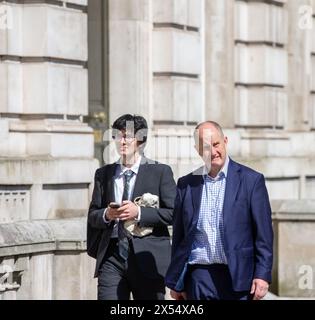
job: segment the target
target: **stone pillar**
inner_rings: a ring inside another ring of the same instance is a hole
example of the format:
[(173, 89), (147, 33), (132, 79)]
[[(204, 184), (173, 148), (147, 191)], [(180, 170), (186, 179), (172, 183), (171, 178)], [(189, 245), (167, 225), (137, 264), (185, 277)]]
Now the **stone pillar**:
[(153, 19), (154, 23), (153, 36), (153, 88), (154, 122), (156, 125), (165, 124), (169, 124), (173, 126), (187, 124), (187, 125), (196, 123), (202, 120), (203, 116), (203, 93), (202, 84), (203, 72), (202, 68), (203, 64), (202, 38), (203, 32), (203, 0), (153, 0)]
[(154, 136), (148, 146), (150, 156), (171, 165), (177, 177), (191, 169), (190, 157), (194, 152), (191, 131), (203, 118), (204, 91), (203, 86), (203, 62), (204, 56), (203, 51), (204, 17), (204, 0), (152, 0), (153, 20), (153, 46), (152, 51), (153, 59), (152, 63), (153, 67), (153, 132)]
[(150, 124), (150, 117), (152, 113), (151, 106), (151, 99), (152, 93), (151, 86), (152, 82), (151, 61), (151, 34), (152, 30), (151, 11), (151, 0), (109, 0), (109, 84), (109, 120), (110, 124), (119, 116), (125, 113), (138, 114), (144, 116)]
[(288, 67), (288, 120), (287, 126), (288, 130), (307, 130), (311, 125), (309, 116), (310, 114), (310, 94), (311, 90), (310, 86), (311, 74), (311, 54), (312, 38), (314, 38), (314, 25), (311, 29), (310, 25), (313, 21), (310, 11), (312, 9), (310, 0), (297, 0), (295, 1), (287, 1), (286, 5), (290, 22), (288, 25)]
[(309, 33), (310, 33), (311, 43), (311, 86), (310, 105), (310, 118), (311, 122), (310, 124), (313, 131), (315, 128), (315, 36), (313, 35), (312, 37), (312, 33), (314, 34), (315, 26), (315, 0), (312, 0), (312, 11), (313, 15), (312, 20), (312, 27)]
[(205, 0), (205, 118), (216, 121), (224, 127), (234, 127), (234, 1), (226, 0), (219, 1)]
[(235, 1), (235, 31), (234, 35), (235, 39), (235, 126), (251, 129), (279, 129), (284, 127), (285, 120), (287, 109), (287, 97), (285, 89), (287, 82), (287, 53), (285, 49), (287, 41), (287, 21), (286, 11), (284, 7), (283, 1), (275, 1), (271, 2), (263, 1)]
[(314, 256), (315, 244), (314, 238), (315, 226), (315, 200), (293, 201), (286, 201), (275, 201), (272, 203), (273, 215), (274, 241), (274, 250), (273, 277), (271, 288), (272, 292), (282, 297), (305, 298), (315, 297), (315, 260)]

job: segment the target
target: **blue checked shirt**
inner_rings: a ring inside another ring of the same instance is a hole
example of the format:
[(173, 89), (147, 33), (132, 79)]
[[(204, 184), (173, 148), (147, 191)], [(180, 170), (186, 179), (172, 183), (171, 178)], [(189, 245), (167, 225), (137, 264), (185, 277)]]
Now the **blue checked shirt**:
[(226, 181), (229, 159), (227, 155), (224, 166), (215, 178), (210, 177), (207, 173), (203, 175), (204, 179), (201, 202), (198, 221), (191, 252), (189, 259), (189, 264), (212, 264), (216, 263), (223, 264), (228, 264), (224, 250), (223, 240), (223, 215), (222, 213), (224, 200)]

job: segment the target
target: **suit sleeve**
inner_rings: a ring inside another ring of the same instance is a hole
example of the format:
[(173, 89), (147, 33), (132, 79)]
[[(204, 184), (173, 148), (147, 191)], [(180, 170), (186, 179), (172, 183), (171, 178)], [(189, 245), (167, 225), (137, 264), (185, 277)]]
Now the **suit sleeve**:
[(177, 251), (177, 249), (182, 241), (184, 240), (184, 235), (185, 237), (184, 231), (182, 217), (182, 209), (183, 203), (182, 201), (181, 190), (179, 186), (180, 184), (180, 180), (179, 180), (177, 185), (177, 189), (175, 201), (174, 211), (173, 224), (172, 245), (172, 257), (174, 257), (174, 255)]
[(184, 291), (182, 290), (177, 290), (177, 286), (183, 270), (185, 266), (186, 256), (190, 254), (185, 247), (186, 240), (183, 224), (182, 214), (183, 206), (182, 191), (180, 187), (180, 178), (178, 181), (175, 201), (173, 222), (172, 245), (171, 258), (171, 262), (168, 269), (165, 279), (166, 286), (171, 289), (177, 291)]
[(102, 229), (107, 229), (113, 226), (113, 223), (105, 223), (104, 219), (103, 218), (105, 207), (102, 200), (103, 193), (102, 190), (104, 187), (102, 184), (100, 169), (98, 169), (95, 173), (94, 182), (94, 186), (91, 203), (90, 204), (88, 215), (88, 221), (91, 226), (95, 228)]
[(263, 175), (259, 175), (255, 183), (252, 194), (251, 199), (251, 207), (253, 218), (254, 224), (255, 246), (255, 265), (254, 278), (262, 279), (270, 283), (271, 281), (271, 277), (273, 258), (273, 234), (271, 214), (271, 209), (267, 190), (265, 184), (265, 180)]
[(161, 174), (159, 185), (159, 189), (160, 199), (159, 197), (160, 204), (160, 208), (151, 208), (141, 207), (141, 219), (139, 223), (139, 227), (152, 227), (160, 225), (171, 225), (173, 220), (173, 215), (174, 203), (176, 192), (176, 185), (173, 177), (173, 173), (170, 167), (165, 165)]

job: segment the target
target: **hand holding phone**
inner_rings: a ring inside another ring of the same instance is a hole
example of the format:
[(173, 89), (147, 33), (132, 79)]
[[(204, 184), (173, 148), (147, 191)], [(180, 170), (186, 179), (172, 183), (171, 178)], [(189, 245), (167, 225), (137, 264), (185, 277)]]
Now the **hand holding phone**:
[[(105, 213), (105, 218), (110, 221), (115, 220), (118, 218), (120, 213), (116, 211), (120, 206), (120, 204), (115, 202), (112, 202), (108, 204), (108, 207)], [(113, 209), (115, 210), (110, 210)]]
[(119, 204), (115, 202), (111, 202), (109, 205), (110, 208), (115, 208), (116, 209), (120, 207), (120, 204)]

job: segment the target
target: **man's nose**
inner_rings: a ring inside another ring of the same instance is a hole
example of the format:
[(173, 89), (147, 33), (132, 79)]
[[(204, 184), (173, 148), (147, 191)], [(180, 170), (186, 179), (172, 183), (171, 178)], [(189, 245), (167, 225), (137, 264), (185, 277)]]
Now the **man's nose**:
[(119, 141), (119, 142), (121, 145), (125, 145), (126, 144), (126, 140), (125, 137), (121, 137)]

